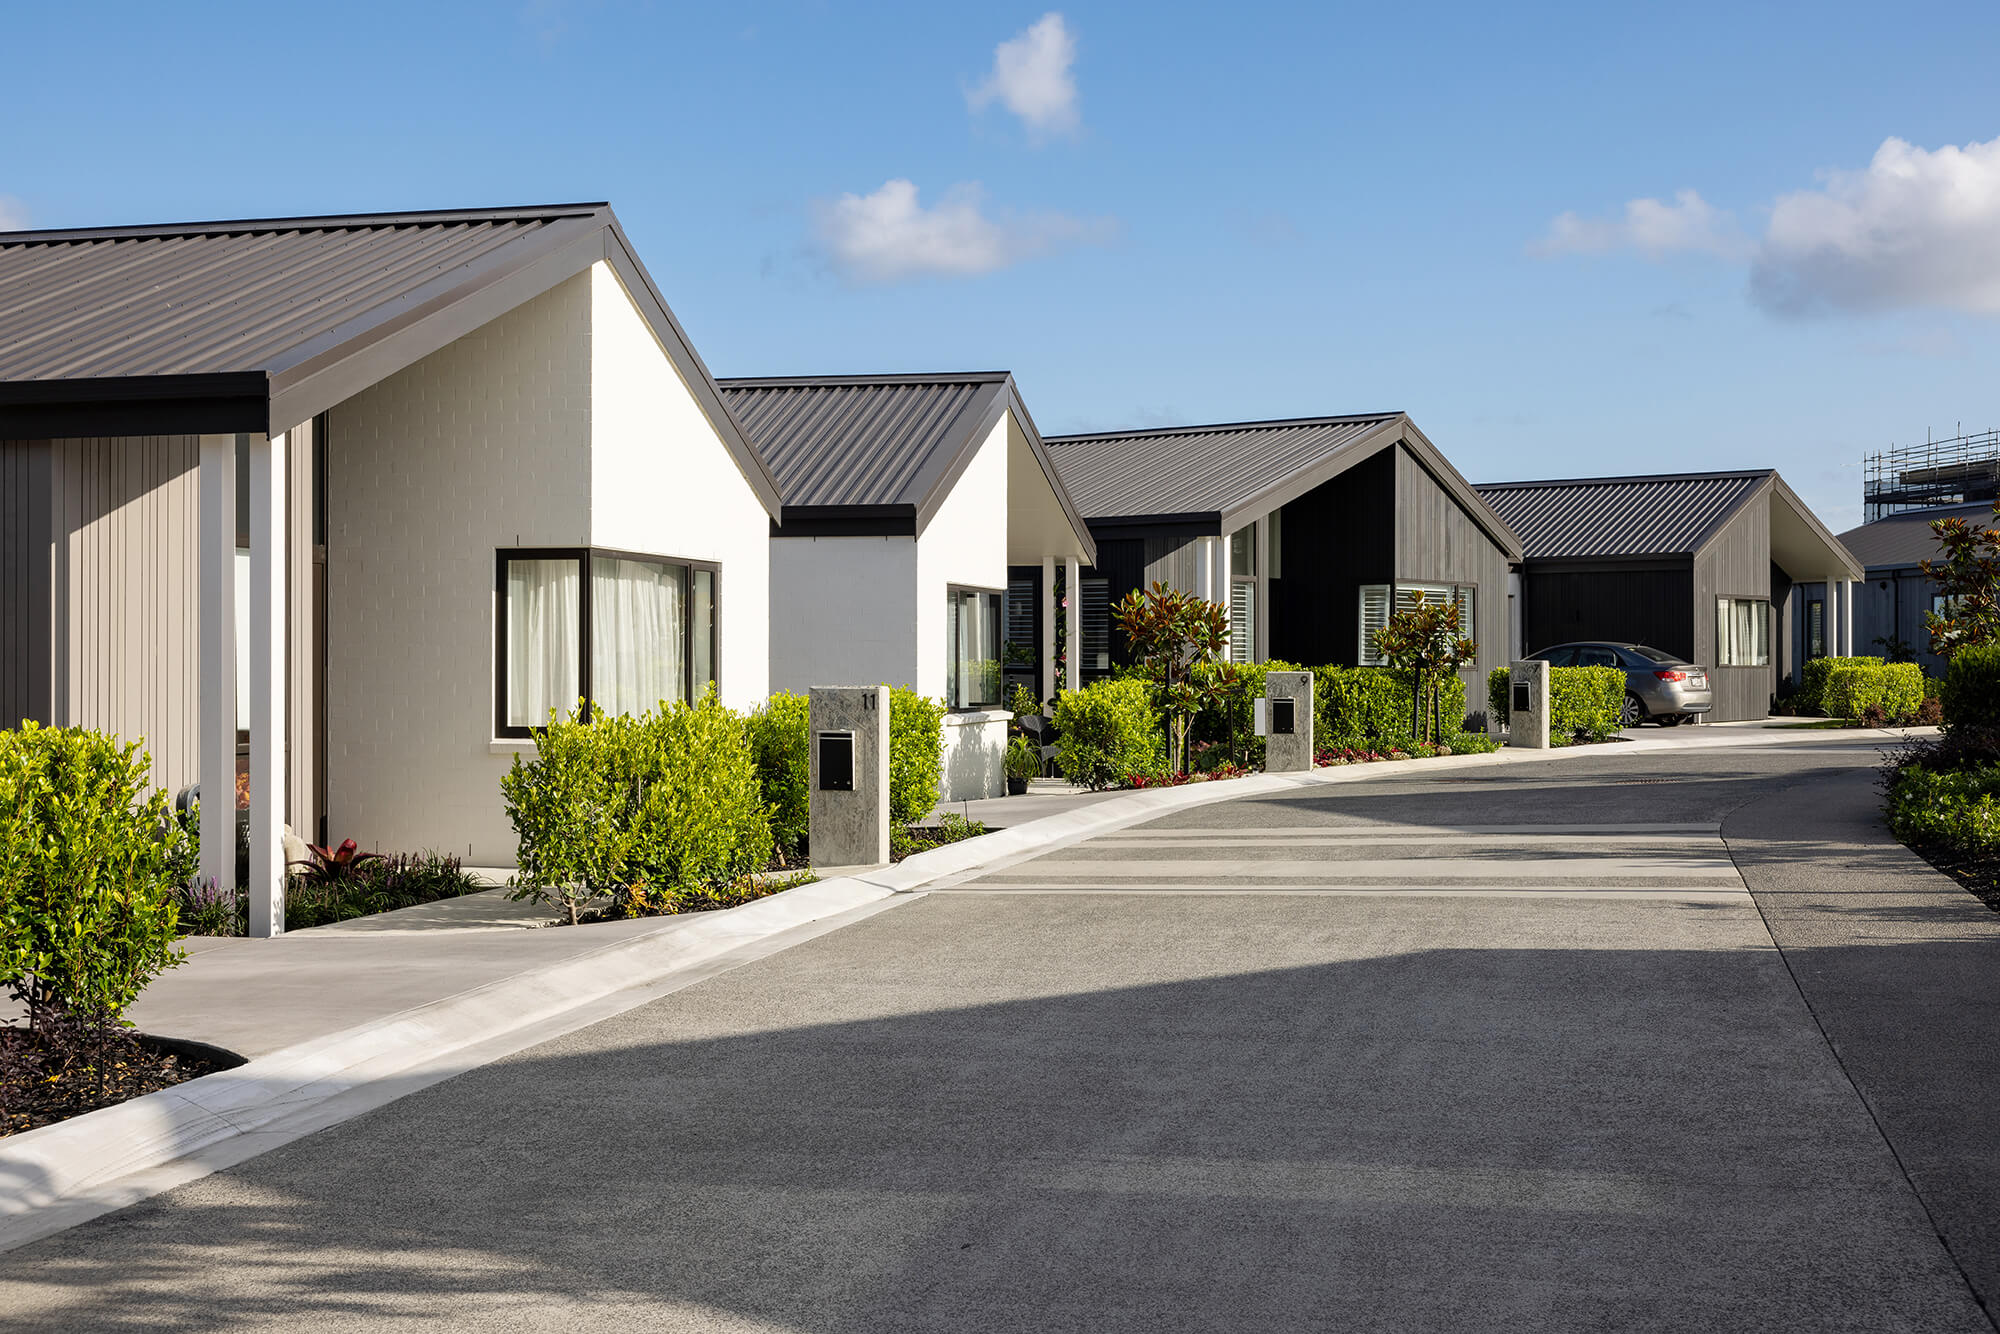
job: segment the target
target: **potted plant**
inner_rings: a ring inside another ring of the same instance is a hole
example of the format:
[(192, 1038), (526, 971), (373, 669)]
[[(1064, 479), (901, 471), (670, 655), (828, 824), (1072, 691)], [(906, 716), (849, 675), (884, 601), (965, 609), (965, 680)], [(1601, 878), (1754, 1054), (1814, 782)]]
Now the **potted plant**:
[(1029, 780), (1035, 776), (1040, 767), (1040, 750), (1027, 736), (1016, 736), (1008, 745), (1004, 758), (1004, 767), (1006, 778), (1006, 788), (1008, 795), (1023, 795), (1027, 790)]

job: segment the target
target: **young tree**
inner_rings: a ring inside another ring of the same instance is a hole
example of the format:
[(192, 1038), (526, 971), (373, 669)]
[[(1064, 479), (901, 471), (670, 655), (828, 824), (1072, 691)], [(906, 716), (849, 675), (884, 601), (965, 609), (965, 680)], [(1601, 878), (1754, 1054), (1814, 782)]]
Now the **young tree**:
[[(1113, 608), (1113, 613), (1154, 692), (1169, 725), (1170, 762), (1177, 772), (1186, 772), (1188, 727), (1195, 715), (1207, 704), (1218, 702), (1234, 688), (1237, 673), (1225, 656), (1229, 633), (1228, 614), (1222, 606), (1155, 582), (1147, 592), (1132, 591)], [(1196, 672), (1199, 663), (1211, 664), (1211, 670)]]
[(1376, 636), (1379, 649), (1392, 666), (1413, 672), (1413, 739), (1418, 742), (1432, 741), (1441, 729), (1435, 715), (1442, 675), (1476, 658), (1477, 643), (1461, 634), (1462, 609), (1460, 600), (1432, 603), (1421, 590), (1414, 592), (1414, 606), (1393, 613)]
[[(1930, 525), (1940, 544), (1941, 559), (1920, 561), (1920, 570), (1936, 584), (1938, 593), (1945, 598), (1944, 611), (1925, 614), (1933, 652), (1949, 660), (1964, 648), (2000, 642), (2000, 527), (1975, 528), (1962, 516), (1934, 520)], [(1994, 514), (2000, 520), (2000, 502), (1996, 502)]]

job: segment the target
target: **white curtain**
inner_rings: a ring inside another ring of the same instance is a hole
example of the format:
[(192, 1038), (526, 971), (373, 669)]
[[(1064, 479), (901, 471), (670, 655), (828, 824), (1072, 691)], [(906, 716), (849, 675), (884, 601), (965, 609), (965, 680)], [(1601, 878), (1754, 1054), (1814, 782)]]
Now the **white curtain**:
[(592, 698), (595, 709), (608, 714), (640, 713), (664, 702), (684, 699), (684, 610), (686, 567), (610, 557), (592, 557)]
[(566, 713), (575, 706), (580, 692), (578, 657), (581, 640), (579, 616), (580, 572), (576, 559), (509, 559), (507, 580), (508, 722), (512, 726), (544, 727), (551, 709)]

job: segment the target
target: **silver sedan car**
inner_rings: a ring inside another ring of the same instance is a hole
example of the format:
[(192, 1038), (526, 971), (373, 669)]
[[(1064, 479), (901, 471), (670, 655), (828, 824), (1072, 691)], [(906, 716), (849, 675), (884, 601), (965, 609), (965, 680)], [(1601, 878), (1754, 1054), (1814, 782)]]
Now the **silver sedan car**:
[(1670, 727), (1712, 711), (1713, 692), (1706, 669), (1660, 649), (1635, 644), (1606, 642), (1584, 642), (1559, 645), (1527, 655), (1555, 666), (1598, 666), (1619, 668), (1626, 673), (1627, 687), (1621, 725), (1634, 728), (1650, 720)]

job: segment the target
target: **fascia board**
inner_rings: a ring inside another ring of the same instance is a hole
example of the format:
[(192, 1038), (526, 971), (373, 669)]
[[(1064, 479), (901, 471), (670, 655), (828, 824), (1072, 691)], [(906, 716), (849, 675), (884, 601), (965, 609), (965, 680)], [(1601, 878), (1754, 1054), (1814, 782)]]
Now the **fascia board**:
[(1404, 441), (1427, 472), (1454, 497), (1465, 512), (1512, 561), (1525, 560), (1525, 543), (1469, 482), (1406, 416)]
[(1096, 559), (1096, 545), (1087, 522), (1080, 514), (1061, 479), (1050, 451), (1043, 440), (1019, 393), (1017, 385), (1009, 374), (1006, 383), (1006, 405), (1014, 412), (1036, 460), (1087, 557), (1086, 563), (1094, 566)]
[(1279, 480), (1219, 514), (1221, 532), (1231, 532), (1330, 481), (1396, 443), (1407, 426), (1408, 418), (1401, 415), (1387, 419), (1368, 433), (1341, 448), (1328, 458)]
[(1698, 560), (1747, 509), (1759, 499), (1769, 496), (1776, 478), (1775, 472), (1771, 472), (1719, 515), (1691, 546), (1690, 555)]
[(1791, 489), (1779, 474), (1773, 471), (1770, 480), (1773, 496), (1782, 499), (1815, 533), (1831, 550), (1858, 582), (1867, 578), (1865, 569), (1847, 548)]
[(973, 397), (959, 412), (945, 431), (944, 438), (955, 443), (927, 463), (926, 469), (913, 480), (910, 490), (920, 497), (916, 507), (916, 532), (921, 536), (969, 465), (978, 448), (1005, 413), (1008, 404), (1001, 381), (995, 381), (987, 392)]

